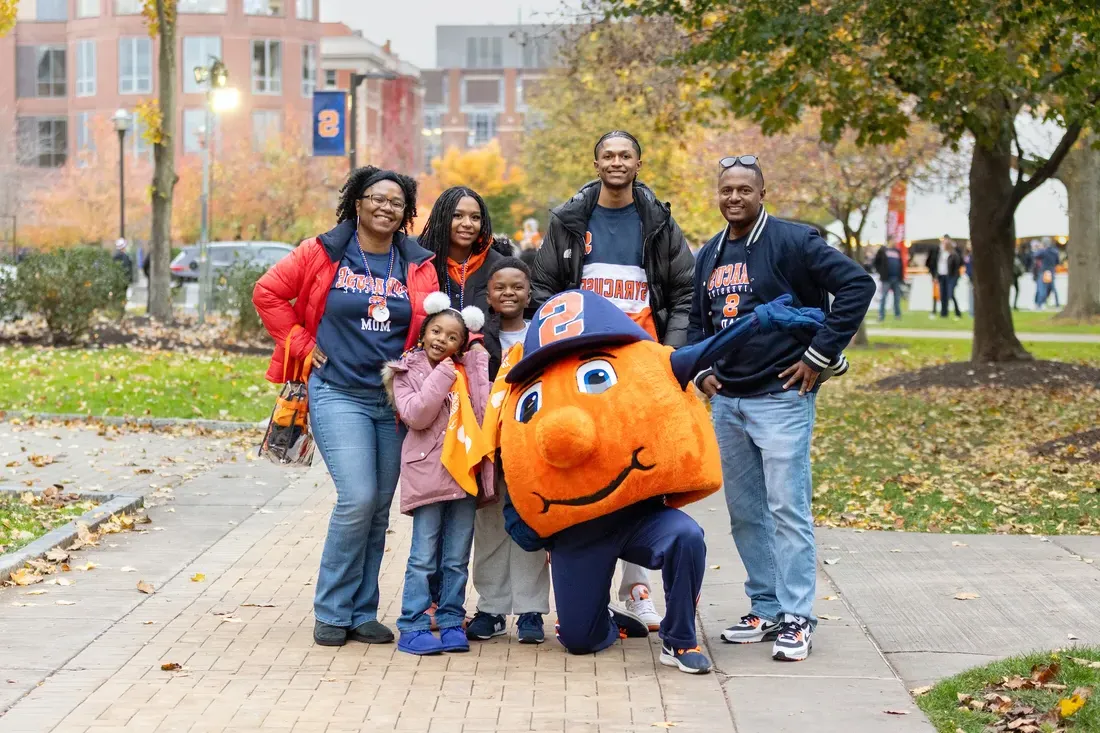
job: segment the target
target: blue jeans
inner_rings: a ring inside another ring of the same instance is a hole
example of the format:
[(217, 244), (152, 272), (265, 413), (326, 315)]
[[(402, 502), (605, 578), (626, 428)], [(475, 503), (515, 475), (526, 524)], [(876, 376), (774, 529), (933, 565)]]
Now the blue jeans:
[(941, 308), (941, 317), (947, 318), (949, 310), (949, 301), (954, 307), (956, 316), (961, 318), (961, 313), (956, 298), (955, 291), (958, 279), (958, 276), (938, 276), (940, 290)]
[(440, 629), (462, 626), (466, 615), (464, 605), (476, 510), (476, 497), (469, 496), (462, 499), (439, 502), (418, 507), (412, 511), (413, 527), (410, 552), (405, 575), (401, 614), (396, 624), (401, 632), (430, 630), (431, 620), (425, 612), (433, 601), (429, 587), (431, 575), (439, 573), (439, 594), (435, 620)]
[(879, 313), (879, 321), (885, 320), (886, 305), (887, 295), (892, 291), (894, 298), (894, 314), (896, 318), (902, 318), (901, 305), (902, 288), (900, 279), (894, 278), (886, 280), (882, 284), (882, 292)]
[(816, 626), (812, 609), (816, 588), (816, 554), (811, 504), (812, 496), (810, 450), (816, 405), (816, 393), (800, 396), (796, 389), (747, 398), (723, 397), (720, 392), (712, 401), (712, 418), (721, 453), (724, 487), (733, 538), (748, 576), (745, 586), (752, 612), (764, 619), (777, 620), (783, 612), (807, 618)]
[(331, 515), (316, 584), (314, 607), (316, 620), (335, 626), (353, 628), (377, 618), (379, 595), (378, 580), (391, 504), (400, 472), (400, 453), (405, 431), (398, 423), (384, 391), (380, 389), (347, 390), (330, 385), (314, 374), (309, 380), (309, 412), (316, 443), (336, 486), (337, 500)]

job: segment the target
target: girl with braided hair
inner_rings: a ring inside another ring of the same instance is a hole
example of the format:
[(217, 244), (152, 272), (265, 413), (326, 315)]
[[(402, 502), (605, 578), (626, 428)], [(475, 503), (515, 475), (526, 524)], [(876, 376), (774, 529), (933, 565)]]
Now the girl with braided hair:
[(418, 239), (420, 245), (435, 255), (434, 264), (441, 290), (449, 295), (453, 306), (460, 309), (473, 304), (484, 312), (488, 311), (487, 293), (489, 274), (494, 264), (504, 256), (495, 248), (489, 212), (483, 199), (478, 193), (466, 187), (457, 186), (445, 190), (436, 202)]
[(432, 254), (406, 234), (416, 214), (417, 182), (404, 174), (369, 166), (354, 170), (341, 190), (336, 227), (304, 242), (259, 279), (252, 298), (258, 313), (277, 344), (266, 378), (276, 383), (308, 374), (309, 415), (314, 437), (336, 486), (337, 500), (330, 521), (316, 584), (314, 642), (337, 647), (349, 639), (367, 643), (393, 642), (393, 632), (377, 620), (379, 597), (378, 579), (391, 503), (396, 488), (405, 431), (398, 423), (381, 381), (381, 368), (416, 344), (425, 318), (424, 299), (439, 287)]

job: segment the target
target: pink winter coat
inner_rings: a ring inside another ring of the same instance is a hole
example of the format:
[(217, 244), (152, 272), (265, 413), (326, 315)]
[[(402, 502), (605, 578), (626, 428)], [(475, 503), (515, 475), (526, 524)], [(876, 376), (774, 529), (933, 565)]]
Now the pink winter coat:
[[(433, 369), (423, 349), (415, 349), (395, 362), (389, 362), (383, 372), (383, 380), (399, 418), (410, 429), (402, 445), (400, 488), (400, 510), (407, 515), (420, 506), (463, 498), (468, 495), (449, 473), (440, 458), (450, 411), (449, 394), (455, 379), (455, 369), (441, 366)], [(454, 359), (465, 367), (469, 383), (471, 401), (479, 423), (483, 422), (491, 385), (488, 376), (488, 353), (476, 349)], [(482, 488), (478, 498), (479, 505), (495, 501), (493, 460), (484, 460), (480, 475)]]

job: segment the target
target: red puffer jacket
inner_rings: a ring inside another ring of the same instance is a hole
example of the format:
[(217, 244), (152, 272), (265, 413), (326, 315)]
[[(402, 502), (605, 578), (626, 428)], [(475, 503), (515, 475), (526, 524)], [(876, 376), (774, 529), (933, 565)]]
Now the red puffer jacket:
[[(276, 345), (266, 377), (271, 382), (279, 383), (299, 374), (303, 364), (310, 358), (331, 287), (340, 261), (355, 232), (355, 220), (339, 223), (332, 231), (304, 241), (289, 255), (275, 265), (259, 279), (254, 290), (253, 304)], [(406, 284), (413, 312), (405, 348), (411, 348), (416, 342), (425, 313), (423, 302), (425, 297), (438, 289), (438, 280), (432, 261), (434, 255), (403, 234), (396, 233), (394, 243), (406, 267)], [(294, 332), (290, 347), (290, 364), (284, 364), (285, 340), (295, 325), (303, 327)]]

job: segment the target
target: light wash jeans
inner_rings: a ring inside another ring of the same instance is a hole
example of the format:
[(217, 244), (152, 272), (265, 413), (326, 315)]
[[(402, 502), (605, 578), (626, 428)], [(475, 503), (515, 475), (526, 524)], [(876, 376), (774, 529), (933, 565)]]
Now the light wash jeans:
[(311, 425), (317, 445), (336, 486), (337, 500), (331, 515), (316, 584), (314, 607), (316, 620), (343, 628), (355, 628), (370, 620), (376, 620), (379, 601), (378, 580), (391, 504), (400, 472), (400, 453), (405, 431), (397, 422), (383, 389), (348, 390), (329, 385), (314, 373), (309, 380), (309, 408)]
[(748, 576), (745, 587), (753, 613), (764, 619), (778, 620), (784, 612), (806, 618), (816, 625), (812, 610), (816, 587), (816, 553), (811, 505), (812, 493), (810, 450), (815, 415), (816, 393), (800, 396), (795, 388), (783, 392), (747, 398), (723, 397), (720, 392), (712, 401), (712, 418), (721, 453), (725, 496), (730, 515), (732, 535)]
[(477, 508), (475, 497), (469, 496), (461, 499), (439, 502), (418, 507), (412, 511), (413, 525), (410, 551), (405, 575), (401, 614), (396, 624), (401, 632), (430, 630), (431, 619), (425, 612), (433, 601), (428, 581), (434, 573), (439, 573), (439, 595), (435, 621), (440, 629), (461, 627), (465, 618), (465, 594), (469, 573), (469, 563)]

